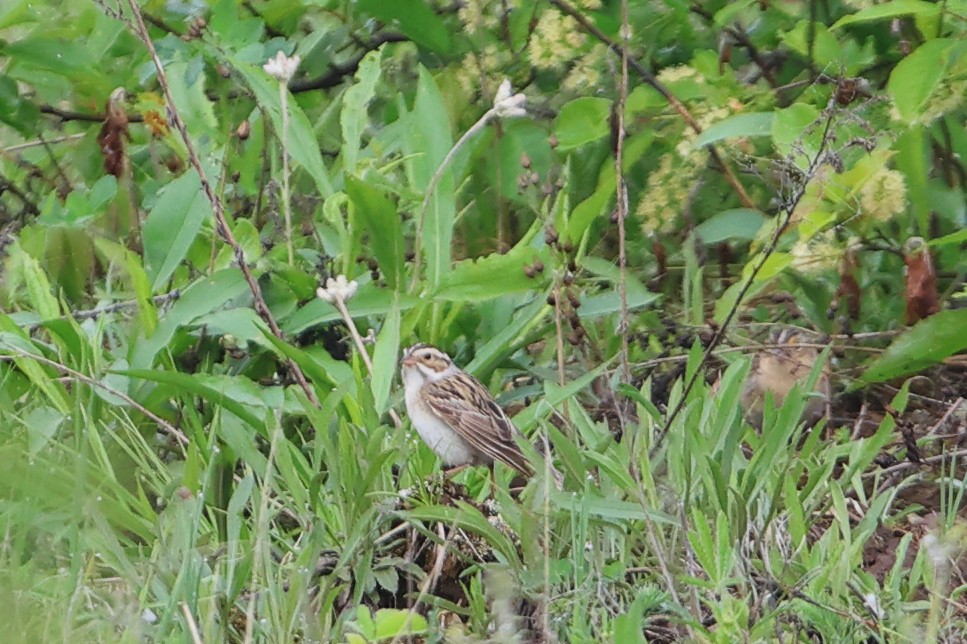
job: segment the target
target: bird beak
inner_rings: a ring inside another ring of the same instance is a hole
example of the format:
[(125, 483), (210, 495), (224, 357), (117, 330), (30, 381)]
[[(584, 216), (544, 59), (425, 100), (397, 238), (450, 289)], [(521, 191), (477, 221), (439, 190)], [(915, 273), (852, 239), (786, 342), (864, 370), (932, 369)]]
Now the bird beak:
[(413, 357), (405, 357), (401, 362), (402, 367), (412, 367), (416, 366), (417, 362)]

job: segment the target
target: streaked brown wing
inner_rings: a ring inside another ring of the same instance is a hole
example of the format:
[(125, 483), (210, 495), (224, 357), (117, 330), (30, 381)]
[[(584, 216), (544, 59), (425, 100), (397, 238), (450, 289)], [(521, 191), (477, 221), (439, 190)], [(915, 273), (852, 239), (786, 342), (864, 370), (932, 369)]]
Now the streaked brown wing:
[(514, 439), (518, 431), (484, 386), (471, 376), (462, 372), (456, 375), (423, 385), (422, 393), (425, 401), (433, 412), (451, 427), (470, 445), (491, 459), (499, 461), (528, 476), (532, 473), (530, 465)]

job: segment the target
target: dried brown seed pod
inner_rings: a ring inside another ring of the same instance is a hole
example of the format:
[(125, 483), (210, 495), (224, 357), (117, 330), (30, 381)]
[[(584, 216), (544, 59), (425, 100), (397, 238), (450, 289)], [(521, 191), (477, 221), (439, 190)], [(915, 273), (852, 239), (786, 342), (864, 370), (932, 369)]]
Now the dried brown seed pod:
[(251, 126), (249, 120), (243, 120), (238, 126), (235, 133), (238, 138), (243, 141), (248, 139), (250, 135), (251, 131)]
[(545, 242), (550, 245), (555, 245), (558, 241), (559, 237), (558, 233), (553, 225), (549, 225), (545, 232)]
[(545, 267), (542, 261), (538, 259), (534, 262), (533, 267), (536, 272), (541, 273), (545, 270)]
[(521, 154), (520, 161), (520, 165), (525, 169), (530, 169), (531, 165), (531, 160), (528, 154), (526, 152)]

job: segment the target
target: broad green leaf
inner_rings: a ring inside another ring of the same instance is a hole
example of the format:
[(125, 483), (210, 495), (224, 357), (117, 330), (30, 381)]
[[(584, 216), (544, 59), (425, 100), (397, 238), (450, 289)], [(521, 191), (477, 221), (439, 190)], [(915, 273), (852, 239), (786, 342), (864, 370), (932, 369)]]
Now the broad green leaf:
[(134, 369), (151, 367), (158, 352), (166, 347), (178, 329), (190, 323), (199, 317), (220, 309), (224, 304), (248, 291), (247, 285), (240, 271), (236, 269), (225, 269), (210, 276), (200, 279), (187, 288), (161, 319), (156, 330), (147, 338), (139, 340), (132, 348), (131, 364)]
[(199, 316), (186, 326), (195, 327), (201, 329), (209, 336), (231, 336), (240, 347), (244, 348), (248, 342), (267, 347), (272, 345), (265, 340), (264, 332), (267, 328), (265, 323), (252, 308), (237, 307), (217, 311)]
[(385, 641), (397, 639), (404, 639), (410, 636), (423, 634), (427, 631), (428, 625), (425, 617), (417, 613), (404, 609), (380, 608), (375, 615), (375, 624), (374, 637), (375, 641)]
[(152, 292), (160, 291), (188, 252), (204, 222), (211, 214), (211, 206), (203, 193), (198, 175), (194, 170), (189, 170), (161, 189), (158, 199), (143, 223), (144, 257), (145, 268), (151, 283)]
[(384, 23), (393, 25), (418, 45), (440, 54), (447, 54), (452, 48), (450, 36), (451, 29), (425, 0), (397, 0), (388, 2), (384, 0), (360, 0), (357, 7), (360, 11), (371, 14)]
[[(421, 65), (413, 111), (400, 117), (406, 125), (403, 135), (403, 142), (410, 181), (414, 189), (423, 192), (428, 189), (432, 178), (437, 172), (453, 145), (449, 118), (442, 95), (429, 71)], [(430, 197), (427, 209), (420, 224), (422, 252), (426, 263), (426, 278), (432, 288), (438, 286), (451, 265), (452, 240), (456, 209), (452, 168), (446, 168)]]
[(804, 57), (812, 57), (817, 65), (824, 67), (835, 64), (839, 67), (852, 61), (844, 60), (843, 49), (836, 37), (825, 25), (804, 19), (799, 21), (794, 28), (781, 35), (782, 42), (791, 50)]
[[(334, 191), (310, 122), (291, 94), (287, 98), (287, 106), (289, 113), (287, 149), (293, 160), (303, 167), (315, 181), (317, 189), (325, 199), (333, 195)], [(264, 71), (235, 57), (232, 63), (254, 94), (259, 105), (269, 116), (276, 134), (280, 138), (283, 130), (280, 94), (277, 82), (269, 78)]]
[(603, 215), (615, 195), (615, 179), (614, 172), (610, 172), (601, 178), (600, 182), (593, 194), (573, 208), (567, 223), (567, 228), (564, 238), (574, 243), (578, 242), (595, 219)]
[(737, 208), (723, 211), (714, 215), (707, 220), (695, 227), (695, 235), (705, 244), (714, 244), (728, 239), (753, 240), (766, 218), (757, 210), (745, 208)]
[(91, 186), (88, 196), (88, 205), (93, 210), (97, 210), (103, 207), (104, 205), (113, 200), (117, 193), (117, 180), (115, 176), (110, 174), (106, 174), (99, 179)]
[(541, 294), (517, 311), (511, 322), (503, 328), (475, 351), (474, 358), (466, 367), (467, 372), (479, 375), (492, 369), (501, 358), (509, 354), (526, 336), (531, 329), (540, 323), (549, 307), (546, 303), (544, 294)]
[(728, 2), (714, 14), (714, 24), (718, 27), (724, 27), (736, 20), (753, 4), (754, 0), (737, 0), (739, 1)]
[(347, 175), (345, 189), (355, 207), (355, 211), (365, 225), (369, 238), (369, 243), (389, 288), (396, 290), (401, 282), (404, 258), (404, 243), (401, 218), (394, 204), (378, 189), (362, 180)]
[(452, 270), (444, 277), (440, 286), (433, 294), (434, 299), (449, 301), (480, 302), (507, 294), (532, 290), (542, 290), (546, 279), (542, 273), (536, 273), (534, 279), (525, 275), (525, 266), (532, 265), (538, 260), (546, 264), (550, 261), (549, 253), (518, 245), (511, 252), (504, 254), (494, 253), (482, 258), (464, 260), (455, 264)]
[[(128, 370), (119, 370), (114, 372), (128, 377), (141, 379), (172, 386), (175, 390), (191, 394), (199, 397), (214, 405), (222, 407), (234, 414), (252, 428), (266, 436), (265, 424), (235, 396), (238, 392), (230, 392), (224, 387), (224, 383), (220, 383), (213, 387), (190, 374), (150, 369), (132, 369)], [(251, 398), (245, 400), (250, 402)]]
[(870, 363), (860, 378), (861, 384), (879, 382), (897, 377), (915, 373), (940, 362), (946, 358), (967, 348), (967, 309), (942, 311), (919, 322), (894, 340), (884, 353)]
[(343, 95), (343, 105), (340, 115), (343, 143), (341, 150), (344, 171), (348, 174), (355, 173), (357, 158), (361, 145), (362, 133), (368, 122), (367, 108), (375, 93), (376, 84), (380, 77), (381, 49), (377, 49), (366, 54), (360, 62), (356, 75), (356, 83), (347, 89)]
[[(775, 111), (771, 130), (774, 145), (779, 153), (783, 155), (795, 154), (795, 160), (800, 163), (804, 162), (799, 150), (793, 150), (794, 145), (801, 144), (802, 151), (810, 158), (804, 161), (808, 162), (815, 154), (817, 149), (817, 143), (811, 141), (805, 133), (808, 126), (818, 118), (820, 112), (814, 105), (803, 103), (796, 103), (788, 107)], [(819, 136), (818, 132), (813, 136)]]
[(582, 97), (566, 103), (561, 109), (555, 125), (555, 134), (558, 140), (558, 150), (565, 151), (573, 149), (606, 136), (609, 132), (609, 122), (611, 107), (611, 101), (607, 99), (594, 97)]
[[(373, 283), (361, 285), (356, 295), (346, 304), (351, 316), (355, 318), (386, 315), (393, 306), (394, 295), (392, 291), (379, 288)], [(310, 327), (342, 319), (342, 317), (333, 305), (316, 298), (280, 323), (285, 333), (299, 333)], [(400, 311), (405, 311), (421, 303), (421, 298), (411, 295), (401, 294), (399, 300)]]
[(196, 135), (206, 134), (215, 137), (218, 133), (218, 125), (212, 103), (206, 94), (205, 85), (204, 62), (200, 55), (187, 62), (178, 61), (165, 66), (168, 82), (175, 104), (189, 131)]
[(837, 21), (831, 28), (836, 29), (847, 25), (866, 22), (876, 21), (914, 14), (920, 16), (933, 16), (938, 14), (941, 8), (939, 4), (918, 0), (893, 0), (888, 2), (866, 8), (856, 13), (844, 17)]
[(373, 373), (371, 379), (371, 387), (376, 411), (380, 416), (386, 411), (392, 385), (396, 372), (396, 365), (399, 354), (401, 318), (398, 297), (394, 301), (391, 309), (384, 322), (383, 327), (377, 340), (373, 357)]
[(922, 113), (922, 109), (943, 78), (947, 65), (948, 54), (954, 43), (951, 39), (939, 39), (926, 42), (900, 61), (892, 71), (886, 88), (902, 118), (909, 123), (917, 122)]
[[(589, 320), (619, 312), (622, 307), (620, 294), (616, 288), (612, 291), (599, 293), (583, 298), (581, 306), (578, 312), (582, 319)], [(658, 294), (650, 292), (636, 280), (629, 279), (627, 285), (627, 305), (630, 312), (647, 306), (662, 296)]]
[(930, 211), (928, 183), (930, 160), (933, 154), (925, 132), (926, 126), (918, 123), (912, 125), (899, 134), (894, 146), (898, 153), (896, 157), (896, 167), (904, 173), (907, 186), (909, 207), (913, 214), (920, 233), (925, 236), (931, 236), (932, 215)]
[(554, 508), (580, 516), (585, 513), (589, 515), (612, 521), (629, 521), (649, 519), (657, 523), (668, 525), (680, 525), (674, 518), (666, 514), (653, 510), (647, 510), (640, 504), (613, 498), (605, 498), (591, 494), (577, 496), (560, 492), (554, 492), (551, 497), (551, 503)]
[(693, 145), (694, 148), (699, 148), (724, 139), (743, 137), (750, 137), (769, 136), (771, 132), (775, 114), (771, 112), (763, 112), (761, 113), (745, 113), (733, 115), (715, 123), (704, 130), (696, 139)]
[(13, 25), (17, 24), (20, 20), (24, 19), (29, 15), (28, 10), (31, 5), (31, 0), (6, 0), (0, 8), (0, 29), (4, 29)]
[[(586, 257), (583, 262), (583, 267), (589, 271), (611, 282), (612, 290), (596, 293), (582, 298), (581, 305), (578, 312), (582, 319), (588, 320), (620, 311), (622, 307), (621, 298), (618, 285), (620, 280), (620, 270), (616, 265), (609, 261), (594, 257)], [(628, 309), (633, 310), (646, 306), (659, 298), (659, 294), (649, 291), (630, 270), (626, 272), (625, 281)]]
[(15, 270), (24, 281), (31, 306), (44, 320), (60, 316), (60, 306), (52, 291), (52, 286), (46, 274), (38, 261), (21, 249), (19, 245), (14, 245), (10, 254), (10, 262), (16, 266)]

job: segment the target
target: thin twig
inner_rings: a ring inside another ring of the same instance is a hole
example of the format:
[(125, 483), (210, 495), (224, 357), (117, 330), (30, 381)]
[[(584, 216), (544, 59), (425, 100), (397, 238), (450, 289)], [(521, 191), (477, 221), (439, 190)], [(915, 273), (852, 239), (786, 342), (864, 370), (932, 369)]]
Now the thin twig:
[(829, 136), (835, 114), (835, 99), (831, 99), (824, 111), (826, 121), (818, 150), (803, 174), (804, 179), (799, 183), (785, 206), (782, 219), (765, 248), (737, 294), (735, 301), (707, 347), (694, 371), (688, 380), (675, 406), (667, 416), (663, 425), (656, 435), (650, 453), (652, 457), (656, 454), (665, 436), (688, 400), (688, 396), (700, 377), (703, 377), (702, 366), (706, 364), (723, 338), (733, 319), (736, 315), (746, 295), (755, 282), (758, 275), (778, 246), (779, 240), (791, 220), (796, 207), (805, 194), (810, 178), (814, 177), (820, 166), (826, 162), (826, 149), (830, 140)]
[[(366, 348), (365, 343), (355, 324), (354, 320), (350, 314), (342, 297), (337, 296), (332, 299), (333, 305), (337, 308), (348, 328), (358, 351), (372, 379), (374, 373), (373, 364)], [(397, 429), (403, 426), (401, 419), (394, 409), (390, 408), (388, 413)]]
[(474, 136), (481, 131), (497, 114), (495, 108), (487, 109), (482, 117), (470, 127), (444, 157), (431, 179), (425, 191), (423, 201), (416, 222), (416, 230), (414, 240), (414, 263), (413, 276), (411, 281), (410, 292), (414, 291), (419, 281), (422, 244), (421, 240), (424, 222), (431, 199), (444, 174), (460, 149)]
[[(623, 173), (623, 150), (625, 133), (624, 124), (625, 105), (628, 93), (628, 40), (630, 36), (630, 29), (628, 11), (628, 0), (621, 0), (621, 13), (622, 17), (620, 53), (621, 69), (618, 101), (613, 112), (616, 130), (614, 148), (614, 155), (616, 186), (616, 206), (618, 225), (619, 269), (620, 322), (618, 331), (621, 338), (621, 352), (622, 382), (627, 383), (631, 380), (628, 336), (629, 326), (629, 311), (627, 289), (627, 265), (625, 220), (628, 210), (628, 195)], [(619, 413), (622, 424), (624, 415)]]
[[(136, 401), (126, 393), (88, 376), (65, 365), (40, 355), (21, 350), (8, 344), (4, 349), (22, 357), (38, 361), (66, 374), (79, 381), (102, 390), (121, 399), (130, 406), (154, 421), (182, 446), (182, 453), (186, 456), (183, 447), (189, 443), (189, 439), (183, 432)], [(6, 356), (0, 356), (0, 360), (11, 359)]]
[(181, 601), (180, 606), (181, 610), (185, 618), (193, 644), (203, 644), (203, 640), (200, 634), (198, 627), (189, 607), (188, 607), (187, 602)]
[(289, 162), (288, 139), (289, 118), (288, 105), (288, 91), (284, 83), (279, 81), (279, 91), (281, 110), (282, 131), (281, 137), (283, 172), (282, 179), (282, 202), (285, 226), (285, 237), (289, 263), (290, 267), (294, 265), (294, 257), (289, 178), (290, 173)]
[[(96, 319), (103, 315), (117, 312), (125, 309), (137, 307), (140, 303), (135, 300), (115, 302), (101, 307), (97, 307), (93, 309), (72, 311), (68, 314), (54, 319), (65, 320), (72, 319), (77, 320)], [(181, 298), (181, 289), (175, 289), (167, 293), (153, 296), (152, 300), (155, 305), (164, 304)], [(50, 320), (45, 320), (44, 322), (32, 324), (28, 328), (32, 330), (40, 327)]]
[[(219, 234), (232, 249), (237, 263), (252, 293), (256, 312), (266, 322), (274, 336), (283, 341), (284, 337), (265, 301), (258, 282), (248, 265), (244, 251), (238, 243), (226, 219), (223, 206), (206, 175), (185, 124), (178, 111), (168, 83), (166, 73), (145, 25), (144, 19), (136, 0), (127, 0), (135, 19), (136, 35), (140, 38), (147, 49), (156, 68), (158, 81), (163, 91), (170, 118), (178, 131), (186, 148), (190, 163), (197, 173), (204, 193), (211, 205)], [(285, 360), (293, 377), (313, 405), (318, 406), (319, 401), (313, 389), (298, 364), (290, 357)]]
[(429, 575), (424, 580), (421, 585), (419, 594), (410, 609), (402, 627), (398, 631), (391, 644), (397, 644), (408, 632), (410, 623), (417, 612), (427, 594), (431, 592), (441, 576), (446, 557), (446, 553), (450, 538), (456, 529), (451, 529), (450, 535), (445, 535), (443, 523), (437, 523), (437, 534), (441, 541), (436, 545), (434, 564)]

